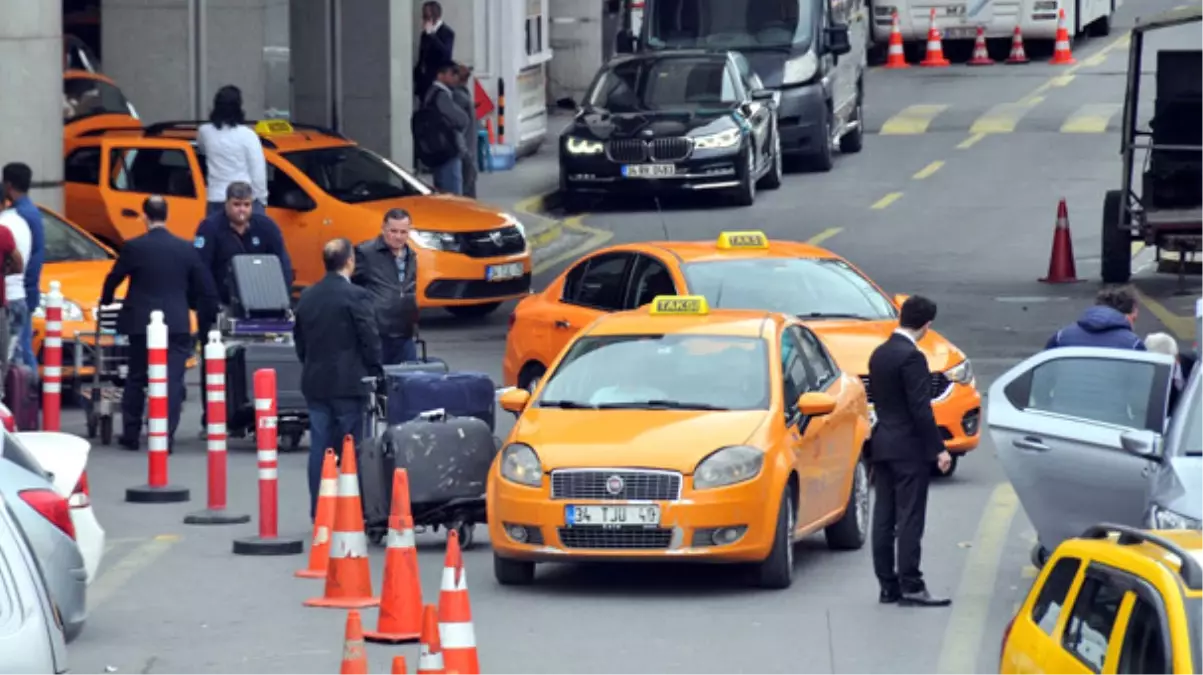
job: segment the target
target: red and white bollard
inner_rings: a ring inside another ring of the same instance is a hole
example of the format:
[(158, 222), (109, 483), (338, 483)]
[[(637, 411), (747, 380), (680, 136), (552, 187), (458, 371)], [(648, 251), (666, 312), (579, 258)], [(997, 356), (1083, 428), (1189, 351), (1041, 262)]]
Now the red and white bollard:
[(46, 301), (45, 326), (45, 337), (43, 343), (42, 393), (43, 427), (45, 431), (61, 431), (62, 331), (62, 310), (63, 300), (60, 281), (51, 281)]
[(206, 403), (207, 414), (208, 501), (206, 510), (187, 515), (184, 520), (184, 524), (209, 525), (236, 524), (250, 522), (249, 514), (234, 514), (227, 511), (227, 441), (225, 383), (225, 365), (226, 347), (221, 341), (220, 331), (210, 331), (204, 350)]
[(162, 311), (154, 310), (147, 328), (148, 403), (148, 484), (126, 490), (126, 501), (137, 503), (174, 503), (188, 501), (190, 497), (189, 489), (168, 484), (169, 423), (168, 418), (168, 334)]
[(257, 446), (259, 487), (259, 536), (235, 540), (233, 544), (233, 553), (245, 555), (293, 555), (303, 553), (303, 540), (299, 538), (293, 539), (281, 539), (278, 534), (278, 469), (277, 396), (276, 375), (275, 369), (260, 369), (254, 372), (253, 388), (256, 423), (255, 437)]

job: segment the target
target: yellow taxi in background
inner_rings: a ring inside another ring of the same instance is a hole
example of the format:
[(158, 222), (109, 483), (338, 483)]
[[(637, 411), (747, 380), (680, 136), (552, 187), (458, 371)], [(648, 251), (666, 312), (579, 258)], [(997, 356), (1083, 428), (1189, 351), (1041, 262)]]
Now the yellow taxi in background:
[(1042, 569), (1020, 610), (1005, 630), (999, 673), (1200, 673), (1200, 637), (1203, 632), (1203, 533), (1196, 530), (1166, 530), (1146, 531), (1106, 524), (1090, 528), (1082, 537), (1062, 541)]
[[(850, 262), (826, 249), (803, 243), (770, 240), (763, 232), (724, 232), (715, 241), (666, 241), (624, 244), (600, 249), (577, 261), (541, 292), (520, 300), (511, 317), (503, 364), (504, 385), (532, 389), (554, 359), (581, 328), (603, 314), (641, 307), (657, 295), (691, 294), (704, 295), (712, 307), (756, 309), (781, 312), (799, 317), (822, 339), (843, 369), (867, 382), (869, 355), (897, 329), (898, 311), (905, 296), (890, 297)], [(926, 357), (931, 373), (930, 393), (936, 422), (953, 460), (952, 473), (960, 456), (976, 448), (980, 439), (981, 399), (969, 359), (960, 349), (934, 330), (917, 344)]]
[[(394, 207), (407, 210), (414, 226), (409, 243), (418, 260), (418, 305), (423, 308), (441, 307), (458, 316), (484, 316), (506, 301), (528, 295), (531, 285), (531, 253), (523, 226), (515, 216), (468, 198), (438, 193), (391, 161), (328, 129), (267, 119), (254, 125), (261, 138), (267, 163), (268, 199), (265, 212), (279, 225), (296, 274), (296, 292), (325, 276), (320, 249), (332, 238), (345, 237), (356, 243), (378, 237), (385, 213)], [(197, 122), (164, 122), (136, 131), (115, 130), (81, 139), (65, 160), (65, 196), (67, 215), (114, 248), (145, 230), (139, 217), (141, 201), (149, 194), (162, 194), (170, 206), (169, 228), (178, 236), (191, 240), (206, 211), (205, 162), (194, 146)]]
[(577, 334), (533, 394), (514, 387), (501, 395), (501, 407), (520, 416), (488, 475), (486, 500), (496, 579), (503, 585), (533, 582), (536, 562), (683, 560), (756, 564), (761, 586), (787, 588), (793, 580), (793, 542), (823, 528), (830, 548), (855, 550), (864, 544), (868, 522), (868, 478), (860, 451), (870, 428), (864, 388), (859, 378), (842, 372), (812, 331), (795, 318), (783, 314), (748, 310), (710, 311), (704, 297), (657, 296), (646, 308), (603, 316)]
[(80, 69), (67, 69), (63, 75), (64, 155), (69, 154), (77, 145), (78, 139), (102, 131), (116, 129), (140, 129), (142, 125), (136, 110), (113, 80), (101, 74)]

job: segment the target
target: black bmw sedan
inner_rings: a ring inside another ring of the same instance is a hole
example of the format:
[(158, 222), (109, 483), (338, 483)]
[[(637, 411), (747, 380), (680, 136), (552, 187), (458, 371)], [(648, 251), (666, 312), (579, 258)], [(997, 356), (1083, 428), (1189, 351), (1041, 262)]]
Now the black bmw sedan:
[(722, 191), (740, 205), (752, 205), (758, 185), (769, 190), (781, 186), (782, 162), (774, 91), (754, 88), (738, 67), (735, 53), (695, 50), (674, 50), (617, 57), (602, 67), (589, 88), (573, 120), (560, 138), (559, 155), (561, 189), (566, 205), (573, 209), (588, 194), (625, 193), (653, 194), (665, 191)]

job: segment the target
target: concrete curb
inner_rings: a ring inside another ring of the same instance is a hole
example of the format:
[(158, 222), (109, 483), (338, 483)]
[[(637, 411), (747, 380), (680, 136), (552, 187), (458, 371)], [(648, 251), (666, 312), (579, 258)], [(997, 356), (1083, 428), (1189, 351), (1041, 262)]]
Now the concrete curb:
[(557, 199), (557, 192), (551, 192), (532, 196), (522, 200), (514, 205), (514, 209), (527, 219), (527, 239), (532, 251), (548, 247), (560, 239), (564, 234), (564, 221), (553, 218), (545, 215)]

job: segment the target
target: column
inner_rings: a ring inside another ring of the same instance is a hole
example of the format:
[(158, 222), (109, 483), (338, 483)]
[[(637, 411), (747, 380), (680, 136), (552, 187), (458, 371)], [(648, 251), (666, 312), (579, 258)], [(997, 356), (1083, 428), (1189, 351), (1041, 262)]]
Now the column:
[(4, 120), (6, 131), (0, 134), (0, 162), (21, 161), (32, 167), (34, 183), (30, 193), (33, 200), (61, 212), (63, 208), (62, 173), (63, 169), (62, 78), (63, 63), (61, 2), (24, 2), (20, 11), (5, 12), (0, 24), (0, 90), (0, 119)]

